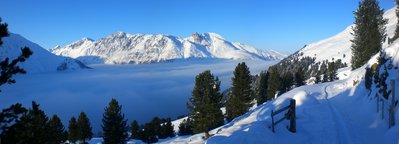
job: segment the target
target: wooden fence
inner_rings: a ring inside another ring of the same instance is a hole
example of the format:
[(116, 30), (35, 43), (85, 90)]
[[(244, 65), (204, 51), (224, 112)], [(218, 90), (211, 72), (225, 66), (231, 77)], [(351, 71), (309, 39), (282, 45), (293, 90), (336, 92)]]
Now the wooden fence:
[[(271, 114), (272, 122), (272, 131), (274, 134), (275, 130), (275, 126), (279, 123), (283, 121), (284, 121), (284, 119), (290, 120), (290, 125), (288, 129), (290, 130), (288, 131), (295, 133), (296, 131), (296, 122), (295, 107), (296, 103), (295, 99), (291, 99), (290, 101), (290, 105), (287, 106), (279, 109), (277, 110), (272, 110)], [(284, 114), (284, 117), (275, 121), (274, 118), (277, 115), (287, 110), (288, 110), (288, 112)]]
[[(385, 98), (377, 93), (376, 92), (377, 104), (377, 112), (380, 112), (381, 116), (381, 119), (386, 119), (388, 124), (389, 129), (395, 125), (395, 114), (396, 108), (398, 101), (396, 100), (395, 93), (395, 81), (393, 80), (392, 79), (390, 84), (391, 86), (391, 92), (390, 96), (391, 97)], [(388, 119), (385, 118), (388, 117)]]

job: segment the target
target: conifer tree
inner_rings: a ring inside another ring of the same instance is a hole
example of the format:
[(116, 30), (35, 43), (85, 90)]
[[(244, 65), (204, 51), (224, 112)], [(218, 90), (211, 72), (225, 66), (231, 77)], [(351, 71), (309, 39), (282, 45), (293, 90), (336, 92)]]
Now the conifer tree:
[(221, 99), (222, 101), (222, 96), (220, 93), (220, 82), (217, 77), (215, 78), (208, 69), (196, 76), (195, 80), (195, 84), (194, 88), (192, 92), (192, 96), (187, 104), (187, 106), (191, 113), (191, 117), (193, 121), (193, 129), (194, 133), (205, 132), (206, 137), (210, 136), (209, 135), (209, 130), (217, 127), (223, 125), (224, 119), (222, 112), (220, 109), (222, 106)]
[(302, 69), (303, 68), (298, 68), (296, 72), (295, 73), (295, 83), (296, 87), (301, 87), (299, 86), (305, 85), (305, 81), (304, 72)]
[(46, 143), (47, 139), (49, 139), (48, 135), (47, 134), (47, 125), (48, 119), (44, 112), (45, 111), (40, 110), (39, 106), (40, 105), (33, 101), (32, 104), (32, 109), (31, 109), (21, 117), (21, 121), (20, 121), (13, 126), (14, 136), (10, 135), (13, 142), (11, 143)]
[(189, 118), (185, 119), (179, 124), (179, 136), (190, 135), (194, 134), (192, 130), (193, 127), (192, 120)]
[(281, 93), (284, 93), (290, 90), (294, 84), (294, 78), (292, 73), (290, 72), (286, 72), (282, 75), (281, 80), (282, 78), (282, 88)]
[(381, 9), (377, 0), (362, 0), (359, 4), (359, 8), (354, 12), (355, 16), (355, 25), (353, 28), (353, 34), (354, 38), (351, 40), (352, 44), (351, 48), (352, 50), (352, 57), (351, 61), (352, 65), (352, 69), (358, 68), (365, 64), (368, 60), (382, 48), (382, 43), (386, 36), (385, 32), (386, 30), (385, 25), (387, 22), (383, 17), (384, 11)]
[(75, 117), (72, 117), (69, 122), (68, 131), (68, 140), (73, 143), (75, 143), (78, 139), (78, 127), (77, 122)]
[(366, 67), (368, 68), (366, 68), (365, 77), (365, 85), (366, 89), (371, 90), (372, 82), (372, 76), (373, 78), (372, 74), (373, 76), (371, 68)]
[(175, 135), (174, 128), (173, 126), (170, 118), (167, 118), (163, 124), (161, 126), (161, 130), (159, 135), (158, 135), (160, 139), (166, 138), (169, 137), (174, 137)]
[(227, 100), (226, 105), (226, 110), (227, 120), (230, 121), (235, 118), (247, 112), (251, 105), (250, 106), (251, 98), (251, 77), (249, 69), (244, 62), (240, 63), (239, 63), (235, 69), (233, 78), (232, 79), (232, 92), (230, 98)]
[(268, 82), (269, 72), (265, 72), (267, 73), (262, 73), (260, 74), (260, 78), (257, 95), (256, 101), (257, 99), (257, 104), (259, 105), (267, 101), (267, 92)]
[(14, 124), (19, 122), (23, 114), (25, 114), (28, 110), (19, 103), (9, 106), (11, 107), (5, 109), (4, 108), (0, 114), (0, 133), (1, 139), (5, 140), (5, 136), (8, 131)]
[(90, 122), (88, 118), (84, 112), (81, 112), (78, 118), (77, 124), (78, 132), (77, 134), (78, 140), (83, 141), (81, 142), (86, 143), (86, 141), (91, 139), (93, 135), (92, 128), (90, 124)]
[(158, 142), (158, 139), (156, 134), (157, 132), (153, 130), (155, 129), (153, 124), (151, 123), (147, 123), (143, 125), (145, 126), (144, 127), (142, 131), (140, 131), (140, 140), (142, 140), (144, 142), (149, 143), (153, 143)]
[(103, 115), (102, 124), (104, 143), (105, 144), (121, 144), (125, 142), (127, 138), (127, 132), (128, 128), (126, 124), (125, 116), (122, 112), (122, 106), (118, 104), (118, 102), (114, 99), (112, 99), (109, 104), (104, 110), (105, 111)]
[[(397, 21), (396, 30), (395, 28), (395, 33), (392, 39), (390, 39), (390, 42), (392, 42), (396, 40), (399, 36), (399, 18)], [(396, 17), (399, 17), (399, 0), (395, 0), (397, 6), (396, 7)]]
[(48, 139), (46, 141), (49, 143), (55, 144), (59, 144), (65, 141), (66, 141), (65, 132), (64, 127), (61, 121), (57, 115), (53, 115), (53, 116), (49, 121), (47, 125), (47, 130)]
[(271, 67), (269, 70), (270, 75), (269, 76), (268, 82), (267, 99), (270, 100), (274, 98), (278, 91), (280, 91), (282, 88), (281, 79), (278, 71), (276, 67)]
[(328, 65), (327, 73), (329, 77), (329, 81), (333, 81), (338, 79), (337, 72), (337, 67), (334, 61), (332, 63), (331, 61)]
[(315, 83), (317, 84), (321, 82), (321, 76), (319, 70), (316, 74), (315, 79)]
[(139, 139), (139, 133), (140, 129), (137, 121), (135, 119), (131, 124), (130, 131), (131, 129), (131, 134), (130, 138), (135, 139)]
[[(18, 66), (18, 63), (24, 62), (25, 61), (31, 56), (33, 52), (27, 47), (23, 47), (25, 48), (21, 48), (21, 55), (19, 56), (15, 59), (11, 60), (11, 63), (9, 58), (6, 58), (2, 61), (0, 61), (0, 86), (4, 84), (12, 84), (16, 82), (13, 78), (12, 80), (12, 76), (16, 74), (25, 74), (26, 72), (25, 70)], [(7, 29), (8, 25), (5, 23), (1, 23), (1, 17), (0, 19), (0, 47), (3, 43), (2, 38), (5, 37), (9, 36), (8, 27)]]
[(328, 82), (329, 80), (329, 76), (327, 72), (328, 71), (324, 71), (323, 75), (322, 82)]

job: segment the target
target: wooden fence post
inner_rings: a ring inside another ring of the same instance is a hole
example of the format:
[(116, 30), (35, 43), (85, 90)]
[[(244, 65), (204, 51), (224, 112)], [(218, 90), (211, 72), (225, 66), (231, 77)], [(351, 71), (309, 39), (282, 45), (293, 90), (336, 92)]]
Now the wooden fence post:
[(291, 99), (290, 104), (290, 126), (289, 131), (293, 132), (294, 134), (296, 131), (296, 116), (295, 112), (296, 114), (295, 109), (296, 103), (295, 99)]
[(391, 80), (391, 101), (392, 99), (391, 104), (389, 110), (389, 128), (394, 126), (395, 124), (395, 120), (394, 116), (395, 118), (394, 112), (395, 114), (395, 81), (393, 80)]
[(376, 92), (377, 101), (376, 99), (377, 105), (377, 114), (379, 111), (379, 96)]
[(274, 125), (274, 111), (272, 109), (271, 113), (272, 121), (272, 132), (274, 133), (275, 132)]

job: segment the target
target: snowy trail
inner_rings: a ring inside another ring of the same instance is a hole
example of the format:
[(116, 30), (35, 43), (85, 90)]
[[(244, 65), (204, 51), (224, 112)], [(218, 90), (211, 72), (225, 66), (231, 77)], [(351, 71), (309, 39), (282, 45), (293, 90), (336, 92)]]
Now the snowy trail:
[(341, 144), (347, 144), (351, 142), (349, 133), (345, 122), (341, 114), (337, 110), (333, 104), (329, 101), (329, 94), (330, 96), (328, 89), (332, 84), (327, 84), (329, 85), (324, 86), (324, 97), (332, 115), (332, 117), (334, 121), (335, 126), (335, 130), (338, 142)]

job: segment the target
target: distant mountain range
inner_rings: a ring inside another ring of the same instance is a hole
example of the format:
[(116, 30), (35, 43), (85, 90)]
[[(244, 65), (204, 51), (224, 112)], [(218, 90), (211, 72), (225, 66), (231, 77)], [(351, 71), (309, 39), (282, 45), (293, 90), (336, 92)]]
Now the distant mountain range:
[(73, 70), (85, 68), (89, 68), (78, 60), (66, 57), (54, 55), (45, 49), (38, 45), (17, 34), (11, 33), (9, 36), (2, 39), (4, 43), (0, 47), (0, 59), (2, 60), (8, 57), (12, 59), (18, 57), (21, 53), (21, 48), (25, 47), (29, 47), (33, 53), (28, 60), (24, 62), (18, 64), (30, 73), (45, 72), (58, 71)]
[(219, 35), (215, 33), (207, 33), (201, 34), (195, 33), (191, 36), (187, 38), (181, 38), (174, 36), (159, 34), (130, 34), (122, 32), (118, 32), (96, 40), (92, 40), (88, 38), (84, 38), (71, 44), (61, 47), (57, 46), (49, 51), (57, 55), (74, 58), (81, 61), (86, 64), (99, 64), (103, 63), (108, 64), (122, 64), (133, 63), (137, 64), (144, 63), (149, 63), (173, 60), (178, 59), (203, 58), (215, 58), (241, 60), (282, 60), (286, 55), (273, 51), (268, 51), (255, 48), (241, 43), (233, 42), (229, 42)]

